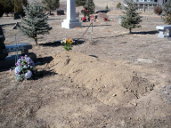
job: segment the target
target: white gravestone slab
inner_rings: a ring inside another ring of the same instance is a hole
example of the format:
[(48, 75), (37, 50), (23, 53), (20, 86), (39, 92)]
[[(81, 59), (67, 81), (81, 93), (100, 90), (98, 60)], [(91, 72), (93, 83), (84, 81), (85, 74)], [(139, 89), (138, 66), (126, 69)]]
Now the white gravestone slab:
[(76, 27), (80, 27), (81, 25), (81, 24), (77, 18), (76, 17), (76, 11), (75, 4), (75, 0), (67, 0), (67, 17), (62, 23), (62, 28), (67, 28), (68, 29)]

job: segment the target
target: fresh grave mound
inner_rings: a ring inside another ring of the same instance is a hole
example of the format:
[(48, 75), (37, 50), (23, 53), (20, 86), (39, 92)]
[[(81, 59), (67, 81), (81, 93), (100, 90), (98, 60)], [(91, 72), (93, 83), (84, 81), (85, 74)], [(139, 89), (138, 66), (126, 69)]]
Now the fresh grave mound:
[(148, 79), (142, 77), (140, 74), (139, 68), (135, 68), (135, 66), (126, 63), (122, 61), (112, 62), (114, 61), (101, 60), (94, 56), (90, 56), (79, 53), (69, 52), (64, 52), (60, 54), (58, 54), (55, 56), (53, 61), (49, 64), (49, 68), (54, 70), (59, 74), (61, 74), (71, 78), (73, 82), (77, 84), (79, 87), (83, 87), (92, 90), (93, 96), (96, 97), (102, 102), (109, 105), (119, 105), (131, 102), (133, 100), (138, 99), (145, 95), (149, 94), (149, 92), (153, 90), (154, 86), (153, 82), (152, 84)]

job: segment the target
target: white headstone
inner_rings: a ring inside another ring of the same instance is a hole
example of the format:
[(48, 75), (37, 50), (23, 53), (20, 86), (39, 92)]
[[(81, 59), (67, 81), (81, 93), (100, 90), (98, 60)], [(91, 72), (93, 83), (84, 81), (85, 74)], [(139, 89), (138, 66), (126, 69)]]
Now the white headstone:
[(75, 4), (75, 0), (67, 0), (67, 17), (62, 23), (62, 28), (67, 28), (68, 29), (76, 27), (80, 27), (81, 25), (82, 24), (78, 21), (80, 20), (76, 18), (76, 11)]

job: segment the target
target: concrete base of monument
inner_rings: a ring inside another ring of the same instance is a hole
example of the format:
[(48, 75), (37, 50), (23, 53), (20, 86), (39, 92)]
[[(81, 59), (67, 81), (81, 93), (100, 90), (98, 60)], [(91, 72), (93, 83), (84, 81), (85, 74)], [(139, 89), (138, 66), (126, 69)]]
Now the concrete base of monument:
[(73, 28), (77, 27), (81, 27), (81, 22), (80, 24), (79, 20), (71, 21), (66, 19), (62, 22), (61, 26), (62, 24), (62, 28), (70, 29)]

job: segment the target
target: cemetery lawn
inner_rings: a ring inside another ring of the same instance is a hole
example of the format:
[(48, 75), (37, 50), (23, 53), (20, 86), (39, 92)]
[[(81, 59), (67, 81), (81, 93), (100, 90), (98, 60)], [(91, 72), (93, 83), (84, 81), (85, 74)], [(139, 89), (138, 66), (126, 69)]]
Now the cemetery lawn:
[[(15, 33), (17, 33), (17, 40), (20, 42), (29, 42), (35, 46), (29, 51), (35, 53), (41, 65), (36, 66), (37, 72), (36, 77), (32, 80), (21, 82), (16, 82), (13, 71), (0, 71), (0, 128), (36, 128), (124, 128), (169, 128), (171, 124), (171, 40), (166, 38), (162, 39), (157, 37), (157, 33), (155, 27), (163, 24), (162, 20), (158, 16), (149, 13), (143, 14), (143, 18), (142, 27), (133, 30), (134, 34), (128, 34), (128, 31), (121, 27), (118, 23), (118, 17), (120, 13), (109, 12), (109, 16), (111, 20), (110, 22), (104, 22), (100, 20), (94, 24), (93, 35), (93, 44), (89, 43), (91, 31), (86, 34), (84, 43), (73, 46), (72, 51), (66, 52), (58, 41), (66, 37), (75, 38), (80, 38), (83, 32), (86, 30), (89, 23), (83, 23), (84, 27), (67, 30), (60, 27), (64, 16), (56, 16), (50, 17), (49, 23), (53, 28), (48, 35), (41, 36), (39, 40), (39, 46), (34, 45), (34, 41), (26, 37), (18, 30), (14, 31), (11, 26), (3, 26), (6, 38), (5, 44), (15, 44)], [(0, 21), (2, 24), (8, 21), (13, 22), (12, 18), (3, 17)]]

